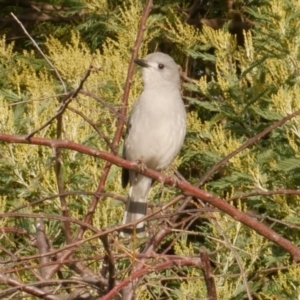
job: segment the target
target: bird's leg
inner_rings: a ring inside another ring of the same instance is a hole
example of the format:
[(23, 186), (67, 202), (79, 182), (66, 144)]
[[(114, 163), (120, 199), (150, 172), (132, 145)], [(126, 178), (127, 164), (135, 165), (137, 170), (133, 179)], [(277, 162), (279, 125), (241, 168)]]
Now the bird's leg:
[(138, 159), (135, 162), (136, 165), (138, 169), (136, 173), (135, 174), (135, 180), (137, 180), (138, 176), (139, 173), (143, 174), (147, 167), (143, 162), (142, 158)]

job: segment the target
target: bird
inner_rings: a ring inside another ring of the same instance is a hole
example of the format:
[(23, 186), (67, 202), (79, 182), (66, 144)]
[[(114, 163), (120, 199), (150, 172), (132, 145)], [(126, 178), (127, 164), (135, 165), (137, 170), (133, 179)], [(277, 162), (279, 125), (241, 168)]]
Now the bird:
[[(180, 68), (176, 63), (173, 58), (168, 55), (161, 52), (154, 52), (141, 59), (135, 59), (135, 63), (142, 67), (143, 91), (135, 102), (127, 123), (127, 128), (124, 141), (123, 152), (123, 156), (126, 160), (139, 162), (145, 167), (159, 171), (166, 169), (172, 162), (182, 148), (186, 133), (186, 110), (182, 99), (180, 90), (181, 86), (180, 73)], [(122, 187), (124, 188), (129, 184), (130, 185), (127, 202), (122, 224), (130, 223), (138, 220), (146, 215), (147, 207), (147, 199), (152, 183), (152, 179), (135, 171), (122, 168)], [(122, 229), (121, 233), (121, 237), (125, 237), (135, 233), (138, 237), (142, 237), (146, 235), (144, 222), (139, 222), (135, 227), (129, 226)]]

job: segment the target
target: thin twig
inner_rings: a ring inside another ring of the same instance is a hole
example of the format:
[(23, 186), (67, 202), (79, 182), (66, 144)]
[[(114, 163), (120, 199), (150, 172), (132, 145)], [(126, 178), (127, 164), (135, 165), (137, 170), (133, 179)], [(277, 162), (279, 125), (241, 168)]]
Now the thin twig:
[[(84, 195), (87, 196), (91, 196), (111, 198), (121, 201), (122, 203), (126, 203), (126, 198), (117, 194), (112, 193), (108, 193), (96, 194), (94, 192), (76, 191), (66, 191), (61, 195), (65, 196), (69, 196), (71, 195), (76, 196), (80, 196)], [(10, 213), (16, 212), (20, 210), (25, 208), (32, 207), (45, 201), (60, 197), (60, 194), (56, 194), (46, 197), (30, 202), (30, 203), (19, 206), (11, 210)], [(1, 228), (0, 231), (1, 233)]]
[(69, 110), (77, 114), (83, 118), (98, 134), (106, 143), (109, 148), (113, 154), (114, 153), (116, 155), (114, 148), (113, 149), (111, 142), (110, 144), (109, 138), (104, 135), (98, 128), (94, 122), (87, 117), (80, 111), (72, 107), (68, 106), (68, 110)]
[(288, 115), (280, 120), (274, 123), (262, 131), (252, 138), (248, 139), (245, 143), (235, 150), (229, 154), (217, 163), (207, 172), (203, 175), (199, 181), (196, 186), (198, 187), (202, 186), (213, 173), (230, 160), (234, 156), (250, 146), (258, 141), (263, 137), (269, 133), (276, 128), (283, 125), (283, 124), (300, 114), (300, 110), (298, 110), (293, 113)]
[(47, 295), (49, 294), (36, 287), (25, 284), (15, 279), (13, 279), (4, 275), (0, 273), (0, 281), (3, 285), (4, 284), (14, 287), (19, 291), (25, 292), (29, 295), (38, 297), (42, 299), (49, 300), (59, 300), (60, 298), (56, 296), (52, 295)]
[[(147, 255), (151, 254), (156, 252), (157, 247), (160, 245), (162, 240), (170, 233), (173, 228), (170, 226), (161, 226), (161, 228), (153, 237), (149, 239), (142, 253), (142, 254)], [(128, 285), (122, 289), (122, 300), (131, 300), (134, 296), (134, 292), (140, 281), (141, 281), (142, 277), (136, 279), (129, 285)], [(140, 261), (133, 266), (132, 273), (136, 272), (143, 269), (145, 264), (145, 259), (141, 259)], [(164, 212), (167, 207), (172, 206), (184, 197), (180, 195), (171, 201), (161, 208)], [(177, 212), (182, 212), (189, 203), (190, 197), (188, 197), (177, 210)], [(175, 214), (171, 219), (169, 223), (175, 223), (178, 218), (179, 218), (179, 214)], [(151, 217), (158, 212), (156, 211), (150, 215), (147, 215), (145, 219), (151, 218)], [(138, 222), (142, 221), (142, 217)], [(161, 181), (164, 182), (164, 180)]]
[(96, 102), (101, 103), (104, 107), (108, 108), (109, 111), (115, 115), (115, 117), (119, 119), (123, 119), (124, 122), (128, 121), (127, 120), (126, 116), (121, 115), (121, 114), (113, 105), (109, 104), (109, 103), (98, 96), (90, 92), (85, 90), (81, 90), (79, 93), (83, 95), (87, 96), (94, 99)]
[(227, 235), (223, 229), (220, 225), (217, 220), (211, 219), (214, 221), (212, 221), (216, 226), (218, 230), (221, 234), (222, 235), (225, 242), (225, 245), (228, 247), (235, 258), (238, 266), (239, 266), (241, 273), (243, 282), (248, 298), (248, 300), (252, 300), (253, 298), (252, 299), (250, 288), (248, 283), (246, 274), (241, 260), (235, 249), (228, 239)]
[(28, 140), (38, 132), (40, 131), (49, 125), (59, 116), (64, 113), (68, 105), (78, 94), (81, 89), (82, 89), (83, 85), (89, 76), (93, 68), (91, 64), (90, 66), (87, 71), (86, 71), (77, 88), (74, 90), (68, 93), (63, 100), (56, 114), (50, 118), (47, 122), (42, 125), (42, 126), (28, 134), (27, 137)]
[(217, 294), (216, 287), (211, 268), (209, 257), (207, 251), (204, 249), (206, 248), (200, 248), (200, 257), (202, 261), (203, 265), (203, 270), (204, 278), (206, 283), (207, 291), (207, 300), (217, 300)]
[(177, 260), (171, 260), (158, 264), (155, 265), (148, 268), (144, 268), (133, 273), (127, 278), (122, 281), (116, 286), (108, 293), (104, 296), (100, 298), (97, 299), (102, 300), (106, 300), (113, 299), (113, 296), (119, 291), (123, 288), (131, 283), (136, 279), (150, 273), (155, 272), (166, 269), (169, 269), (173, 267), (193, 266), (198, 268), (202, 268), (203, 266), (202, 262), (200, 258), (189, 258), (183, 257)]
[(104, 235), (101, 239), (102, 242), (104, 247), (105, 252), (105, 256), (103, 261), (103, 265), (105, 263), (108, 267), (108, 284), (107, 291), (110, 291), (115, 285), (115, 279), (116, 275), (115, 268), (115, 260), (112, 251), (111, 251), (108, 239), (108, 235)]
[(40, 53), (48, 63), (53, 69), (56, 75), (59, 79), (63, 87), (64, 93), (67, 93), (67, 89), (65, 84), (60, 75), (58, 71), (52, 63), (43, 52), (35, 41), (30, 35), (25, 28), (19, 19), (12, 13), (11, 14), (12, 16), (20, 26), (24, 32), (31, 41), (36, 48), (37, 48)]
[[(58, 191), (60, 196), (59, 196), (62, 214), (65, 217), (69, 217), (69, 212), (67, 203), (66, 199), (67, 197), (63, 195), (65, 191), (64, 177), (63, 172), (63, 162), (62, 153), (63, 149), (56, 149), (55, 154), (55, 174)], [(57, 114), (56, 138), (58, 139), (62, 139), (63, 137), (63, 112), (58, 115)], [(70, 222), (67, 221), (63, 222), (63, 229), (67, 245), (71, 242), (72, 236), (71, 231), (71, 227)], [(72, 99), (73, 97), (69, 98)], [(51, 278), (46, 278), (49, 279)]]
[[(46, 234), (45, 229), (44, 222), (42, 218), (38, 218), (36, 222), (36, 239), (37, 247), (41, 256), (40, 260), (40, 264), (46, 264), (50, 262), (50, 258), (45, 255), (45, 254), (49, 252), (50, 248), (49, 242)], [(47, 266), (45, 267), (41, 267), (40, 269), (40, 273), (42, 277), (44, 280), (48, 279), (48, 268)], [(49, 292), (47, 289), (44, 291)]]
[(2, 105), (0, 105), (0, 108), (9, 107), (13, 107), (21, 104), (28, 103), (37, 102), (50, 99), (53, 98), (64, 96), (68, 95), (66, 94), (68, 93), (63, 93), (59, 94), (56, 94), (51, 96), (36, 98), (38, 99), (33, 99), (21, 101), (17, 101), (12, 103), (6, 103)]

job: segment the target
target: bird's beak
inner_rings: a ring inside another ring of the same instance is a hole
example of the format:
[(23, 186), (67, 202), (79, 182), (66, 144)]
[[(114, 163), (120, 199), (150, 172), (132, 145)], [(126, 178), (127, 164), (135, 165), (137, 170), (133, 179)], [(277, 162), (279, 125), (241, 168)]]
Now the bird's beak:
[(145, 68), (149, 67), (149, 65), (145, 60), (141, 59), (135, 59), (134, 62), (140, 66), (143, 67), (147, 67)]

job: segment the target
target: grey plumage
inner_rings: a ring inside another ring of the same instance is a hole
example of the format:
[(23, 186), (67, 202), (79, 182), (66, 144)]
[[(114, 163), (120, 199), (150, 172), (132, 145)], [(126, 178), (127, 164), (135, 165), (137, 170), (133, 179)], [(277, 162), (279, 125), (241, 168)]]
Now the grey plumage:
[[(180, 91), (180, 76), (178, 66), (170, 56), (159, 52), (155, 52), (147, 56), (142, 60), (138, 59), (134, 62), (143, 67), (143, 77), (144, 89), (134, 106), (128, 122), (123, 153), (124, 158), (133, 161), (141, 161), (146, 167), (160, 171), (169, 166), (182, 147), (186, 131), (186, 114)], [(124, 169), (122, 171), (122, 186), (125, 187), (129, 183), (130, 187), (126, 210), (124, 214), (123, 224), (129, 223), (138, 220), (146, 214), (148, 193), (151, 187), (152, 179), (135, 172)], [(144, 223), (140, 222), (136, 227), (136, 232), (139, 236), (143, 235), (144, 229)], [(133, 227), (123, 230), (122, 235), (133, 232)]]

